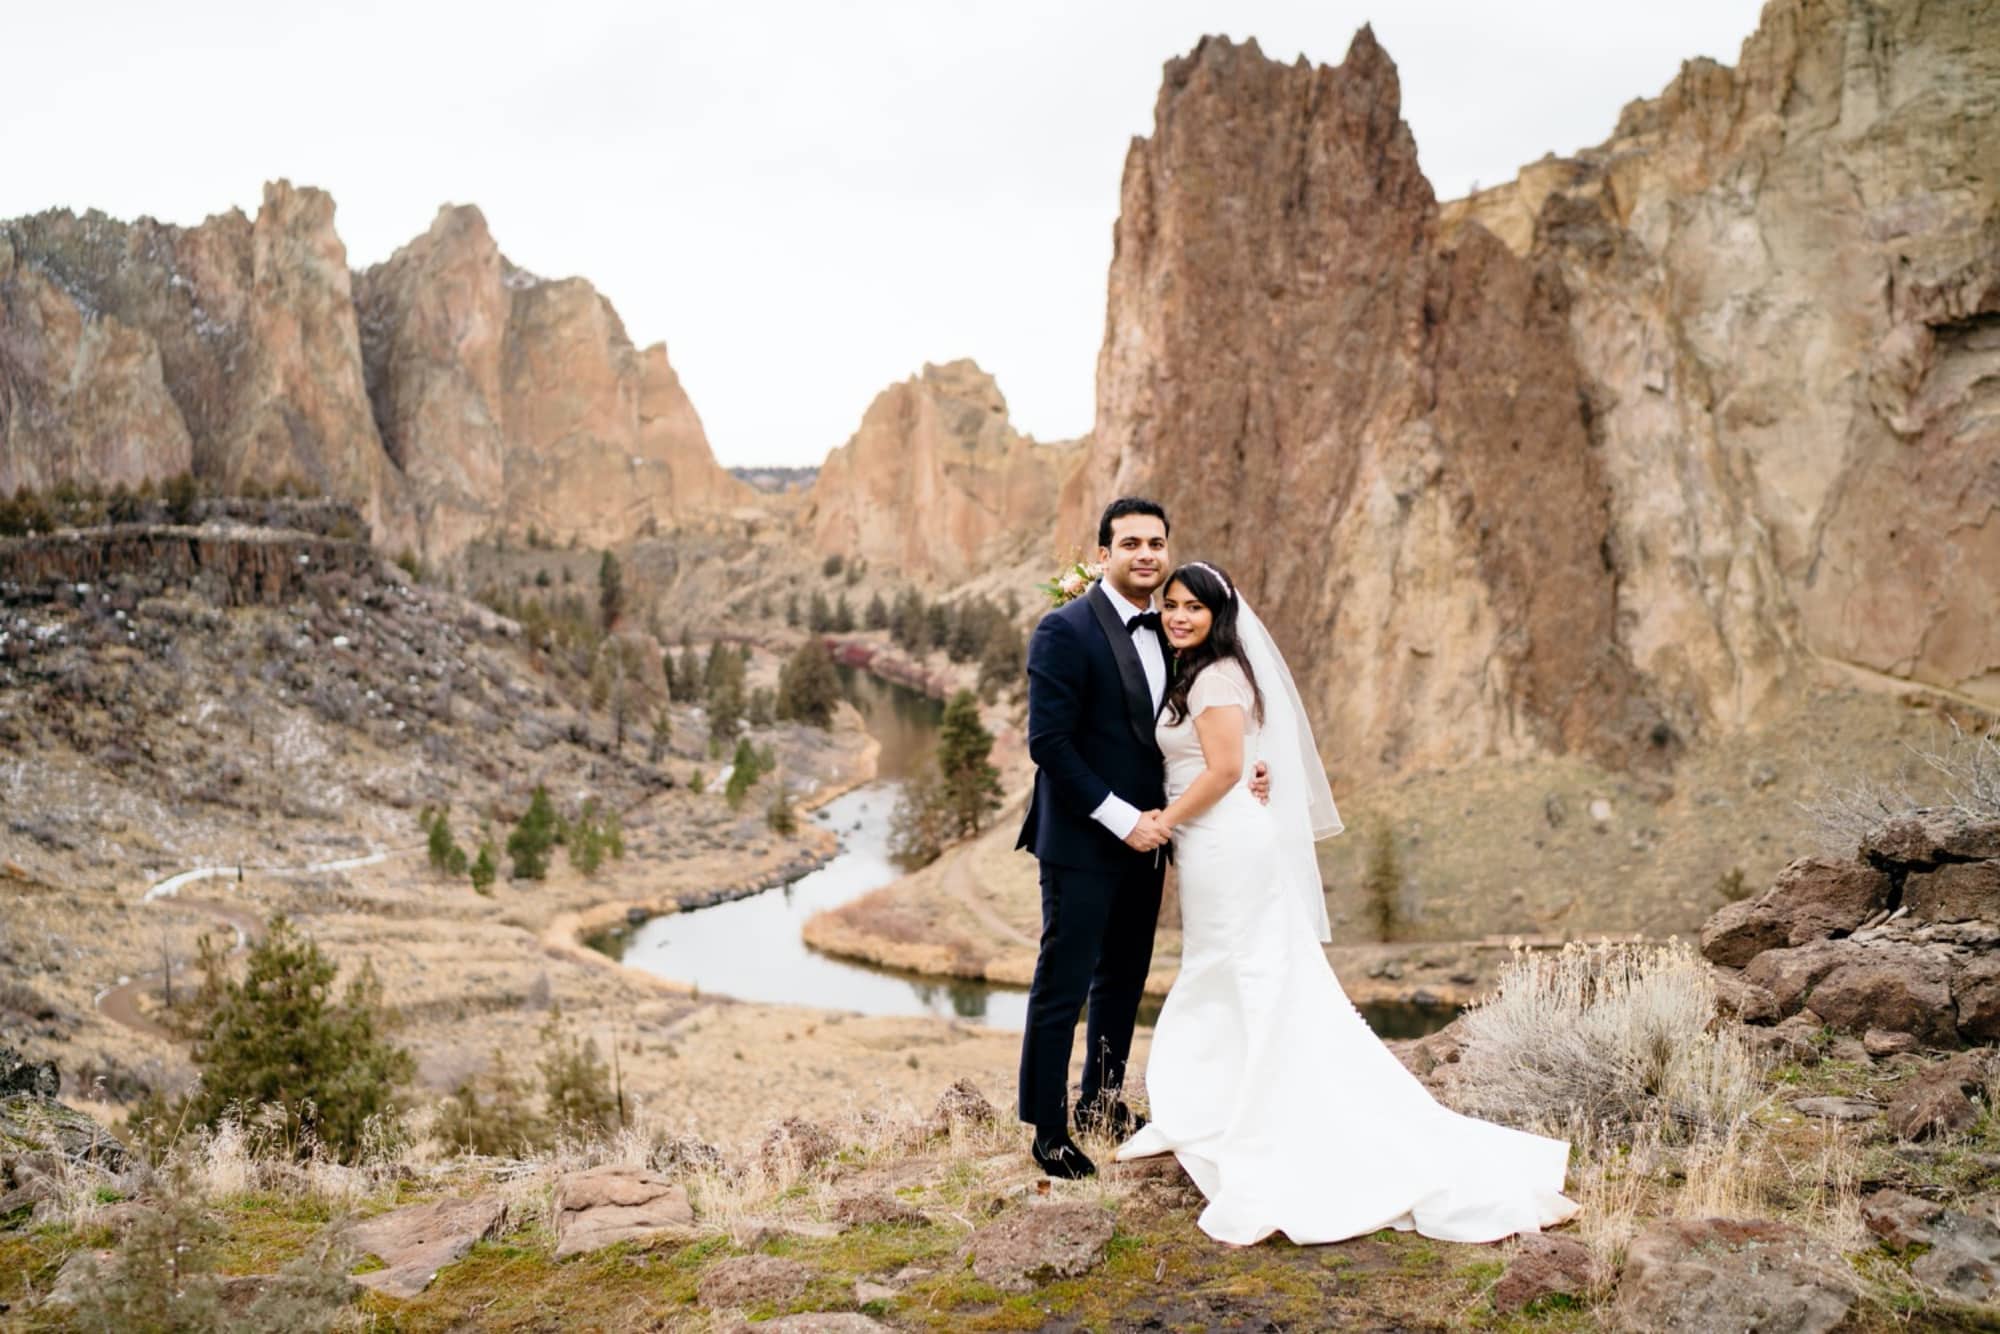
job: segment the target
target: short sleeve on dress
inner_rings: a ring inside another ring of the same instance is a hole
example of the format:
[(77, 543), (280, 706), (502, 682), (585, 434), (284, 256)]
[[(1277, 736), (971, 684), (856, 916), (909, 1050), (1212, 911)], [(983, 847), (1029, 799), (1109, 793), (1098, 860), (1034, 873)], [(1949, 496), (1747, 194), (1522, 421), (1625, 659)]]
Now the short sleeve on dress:
[(1212, 664), (1201, 672), (1189, 689), (1188, 711), (1190, 719), (1209, 708), (1234, 706), (1242, 708), (1247, 715), (1253, 710), (1254, 698), (1247, 679), (1235, 663), (1226, 661)]

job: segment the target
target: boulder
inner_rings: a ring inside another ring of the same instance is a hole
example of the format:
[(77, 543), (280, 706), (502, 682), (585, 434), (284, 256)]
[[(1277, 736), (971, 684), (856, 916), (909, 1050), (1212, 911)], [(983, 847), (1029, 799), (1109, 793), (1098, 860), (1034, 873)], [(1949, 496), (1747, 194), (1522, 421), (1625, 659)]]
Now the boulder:
[(129, 1158), (124, 1146), (92, 1118), (53, 1099), (25, 1093), (0, 1098), (0, 1152), (14, 1153), (42, 1151), (57, 1154), (69, 1162), (87, 1162), (113, 1173), (124, 1170)]
[(1586, 1245), (1572, 1237), (1547, 1234), (1530, 1234), (1520, 1237), (1506, 1269), (1489, 1295), (1495, 1310), (1503, 1314), (1514, 1312), (1537, 1300), (1556, 1295), (1581, 1296), (1599, 1281), (1602, 1270)]
[(1925, 922), (2000, 921), (2000, 860), (1989, 859), (1980, 861), (1947, 863), (1931, 871), (1910, 874), (1905, 880), (1903, 902), (1913, 919)]
[(1982, 1090), (1987, 1074), (1989, 1055), (1983, 1052), (1962, 1052), (1917, 1072), (1898, 1089), (1889, 1109), (1889, 1125), (1902, 1139), (1913, 1140), (1937, 1135), (1962, 1133), (1978, 1121), (1978, 1111), (1966, 1094)]
[(991, 1124), (996, 1118), (996, 1111), (971, 1078), (959, 1078), (941, 1094), (932, 1112), (931, 1123), (941, 1129), (947, 1129), (955, 1122), (977, 1125)]
[(1862, 856), (1875, 865), (1914, 868), (1935, 867), (1947, 862), (2000, 858), (2000, 820), (1981, 819), (1956, 809), (1923, 809), (1888, 821), (1871, 832), (1861, 845)]
[(1729, 904), (1712, 916), (1700, 932), (1701, 953), (1717, 964), (1741, 967), (1766, 949), (1799, 945), (1852, 932), (1889, 903), (1892, 881), (1882, 870), (1860, 863), (1801, 858), (1784, 867), (1770, 890), (1755, 899)]
[(809, 1171), (835, 1153), (838, 1147), (831, 1134), (817, 1123), (799, 1117), (788, 1117), (768, 1129), (760, 1150), (760, 1158), (766, 1174), (774, 1180), (781, 1180)]
[(967, 1246), (975, 1276), (1005, 1291), (1024, 1292), (1049, 1281), (1083, 1274), (1100, 1263), (1114, 1231), (1112, 1216), (1103, 1208), (1082, 1201), (1031, 1205), (1004, 1213), (997, 1221), (975, 1232)]
[(648, 1155), (648, 1166), (655, 1172), (672, 1178), (692, 1173), (726, 1171), (725, 1157), (718, 1148), (694, 1136), (678, 1136), (653, 1146)]
[(1631, 1241), (1617, 1291), (1616, 1312), (1622, 1326), (1635, 1331), (1757, 1330), (1761, 1334), (1814, 1334), (1835, 1329), (1845, 1320), (1856, 1299), (1855, 1283), (1836, 1252), (1795, 1228), (1774, 1221), (1709, 1218), (1701, 1220), (1674, 1219), (1650, 1225)]
[(0, 1097), (23, 1095), (46, 1099), (57, 1098), (60, 1088), (60, 1076), (55, 1061), (31, 1062), (21, 1053), (10, 1047), (0, 1046)]
[(786, 1303), (795, 1299), (803, 1292), (813, 1273), (810, 1267), (797, 1261), (768, 1255), (748, 1255), (725, 1259), (712, 1266), (698, 1281), (697, 1290), (701, 1303), (712, 1310), (751, 1307), (767, 1303)]
[(2000, 1294), (2000, 1228), (1991, 1219), (1945, 1210), (1930, 1222), (1928, 1233), (1930, 1249), (1912, 1260), (1910, 1272), (1914, 1279), (1959, 1301), (1984, 1305), (1993, 1303)]
[(1863, 1225), (1891, 1249), (1901, 1251), (1933, 1243), (1929, 1224), (1944, 1212), (1942, 1205), (1898, 1190), (1886, 1189), (1872, 1193), (1860, 1201), (1860, 1214)]
[(1782, 1014), (1791, 1015), (1804, 1006), (1812, 990), (1826, 975), (1850, 960), (1852, 947), (1841, 942), (1828, 940), (1811, 942), (1795, 947), (1766, 949), (1745, 966), (1742, 976), (1746, 983), (1761, 987), (1770, 993)]
[(1965, 962), (1952, 979), (1951, 989), (1958, 1034), (1965, 1042), (1988, 1044), (2000, 1043), (2000, 954), (1988, 952), (1980, 954)]
[(1871, 1058), (1880, 1059), (1889, 1056), (1912, 1053), (1922, 1046), (1912, 1034), (1877, 1028), (1870, 1028), (1864, 1033), (1862, 1041), (1863, 1048)]
[(489, 1197), (449, 1198), (408, 1206), (352, 1226), (347, 1237), (357, 1251), (381, 1258), (385, 1268), (356, 1275), (354, 1281), (373, 1290), (402, 1299), (414, 1298), (426, 1288), (438, 1271), (463, 1257), (476, 1242), (496, 1235), (506, 1223), (507, 1207), (502, 1199)]
[(1782, 1017), (1775, 998), (1767, 988), (1745, 981), (1735, 969), (1717, 969), (1715, 975), (1717, 1010), (1722, 1017), (1734, 1019), (1744, 1024), (1759, 1025), (1775, 1024)]
[(1872, 1027), (1905, 1032), (1930, 1045), (1954, 1045), (1958, 1038), (1949, 982), (1955, 960), (1951, 950), (1892, 941), (1876, 941), (1852, 946), (1838, 965), (1829, 971), (1809, 990), (1810, 1006), (1834, 1027), (1859, 1033)]
[(555, 1191), (556, 1258), (598, 1250), (620, 1241), (641, 1241), (685, 1233), (696, 1221), (684, 1186), (648, 1170), (614, 1165), (567, 1174), (558, 1180)]

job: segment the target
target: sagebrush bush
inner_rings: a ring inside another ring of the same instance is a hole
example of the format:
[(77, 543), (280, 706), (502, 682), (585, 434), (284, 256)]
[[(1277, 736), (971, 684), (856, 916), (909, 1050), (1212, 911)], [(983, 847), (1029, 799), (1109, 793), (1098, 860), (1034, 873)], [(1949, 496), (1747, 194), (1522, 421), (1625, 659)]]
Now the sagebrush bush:
[(1571, 944), (1557, 953), (1519, 952), (1501, 971), (1497, 993), (1461, 1020), (1464, 1049), (1450, 1076), (1452, 1101), (1461, 1111), (1514, 1125), (1547, 1126), (1582, 1123), (1613, 1128), (1655, 1125), (1671, 1141), (1727, 1130), (1743, 1121), (1762, 1099), (1759, 1061), (1733, 1030), (1710, 1031), (1717, 1012), (1713, 972), (1688, 944), (1674, 940), (1665, 945)]
[(1815, 827), (1823, 850), (1837, 856), (1848, 856), (1887, 822), (1924, 809), (1944, 808), (1981, 820), (2000, 819), (2000, 728), (1970, 734), (1952, 719), (1949, 736), (1940, 743), (1905, 744), (1910, 756), (1894, 780), (1863, 778), (1824, 779), (1820, 796), (1799, 806)]

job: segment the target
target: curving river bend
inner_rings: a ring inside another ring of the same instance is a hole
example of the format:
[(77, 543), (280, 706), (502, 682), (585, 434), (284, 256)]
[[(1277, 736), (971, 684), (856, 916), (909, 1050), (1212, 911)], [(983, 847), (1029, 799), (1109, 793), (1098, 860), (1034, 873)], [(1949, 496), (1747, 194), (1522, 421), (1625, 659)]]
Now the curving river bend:
[[(818, 953), (805, 946), (800, 933), (807, 918), (884, 886), (901, 873), (887, 854), (891, 816), (903, 779), (931, 755), (942, 709), (938, 701), (850, 668), (842, 668), (843, 686), (881, 746), (877, 781), (837, 798), (812, 816), (841, 836), (842, 850), (830, 863), (794, 882), (742, 899), (651, 919), (624, 936), (596, 942), (628, 965), (699, 986), (702, 991), (748, 1001), (802, 1005), (872, 1014), (951, 1017), (1014, 1030), (1025, 1026), (1027, 992), (980, 982), (903, 974)], [(1451, 1019), (1452, 1009), (1378, 1003), (1359, 1007), (1378, 1033), (1387, 1038), (1421, 1036)], [(1149, 997), (1140, 1022), (1149, 1023), (1159, 1004)]]

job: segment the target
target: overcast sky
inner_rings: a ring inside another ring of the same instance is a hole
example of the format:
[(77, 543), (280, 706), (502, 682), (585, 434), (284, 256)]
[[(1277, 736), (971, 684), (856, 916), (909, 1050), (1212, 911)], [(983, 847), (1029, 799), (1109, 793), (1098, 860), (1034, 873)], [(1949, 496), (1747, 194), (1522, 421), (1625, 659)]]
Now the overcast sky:
[(253, 213), (267, 178), (329, 189), (352, 265), (375, 263), (428, 226), (440, 203), (477, 203), (510, 259), (545, 276), (584, 275), (613, 301), (636, 343), (665, 342), (724, 463), (815, 463), (851, 433), (874, 393), (931, 362), (971, 356), (997, 376), (1018, 427), (1049, 440), (1089, 430), (1120, 171), (1130, 136), (1149, 132), (1162, 63), (1211, 31), (1256, 38), (1268, 56), (1336, 64), (1367, 20), (1401, 70), (1404, 112), (1440, 198), (1509, 178), (1526, 161), (1602, 141), (1628, 99), (1656, 94), (1689, 56), (1733, 61), (1757, 19), (1758, 0), (1372, 0), (1076, 0), (657, 3), (457, 4), (88, 3), (7, 6), (0, 23), (9, 52), (0, 115), (0, 218), (61, 206), (189, 224), (235, 205)]

